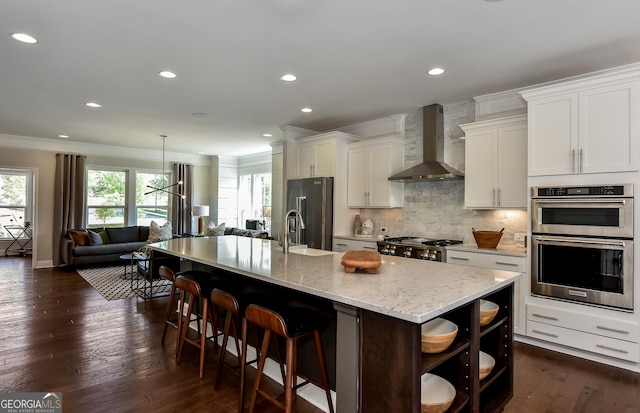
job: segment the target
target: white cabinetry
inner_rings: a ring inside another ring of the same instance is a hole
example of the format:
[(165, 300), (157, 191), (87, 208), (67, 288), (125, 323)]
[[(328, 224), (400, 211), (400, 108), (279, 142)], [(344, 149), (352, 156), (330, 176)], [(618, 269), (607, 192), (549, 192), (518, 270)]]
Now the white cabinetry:
[(448, 249), (446, 255), (446, 262), (452, 264), (511, 271), (524, 273), (522, 278), (514, 282), (513, 313), (513, 330), (515, 334), (525, 335), (525, 299), (528, 294), (528, 290), (526, 264), (526, 257), (520, 256), (500, 254), (499, 252), (476, 252), (471, 250), (465, 251)]
[(388, 180), (389, 176), (401, 171), (404, 165), (404, 141), (396, 138), (381, 138), (350, 144), (348, 151), (348, 206), (352, 208), (385, 208), (402, 207), (403, 203), (404, 184), (399, 182), (392, 182)]
[(522, 96), (528, 101), (529, 176), (635, 171), (639, 169), (638, 153), (640, 132), (640, 70), (622, 72), (571, 81), (521, 92)]
[(525, 114), (497, 119), (460, 125), (461, 129), (465, 132), (465, 207), (481, 209), (504, 208), (526, 208), (527, 204), (527, 118)]
[(554, 343), (637, 363), (640, 361), (639, 330), (637, 324), (616, 319), (592, 314), (586, 315), (586, 310), (590, 307), (585, 307), (585, 311), (579, 312), (556, 308), (548, 306), (533, 304), (527, 304), (527, 336)]
[(333, 251), (338, 252), (344, 252), (354, 250), (358, 250), (377, 251), (377, 245), (376, 241), (372, 240), (357, 240), (346, 238), (334, 237), (333, 242)]
[(347, 144), (359, 140), (358, 137), (340, 132), (331, 132), (306, 138), (302, 138), (298, 140), (298, 167), (297, 178), (320, 177), (336, 177), (339, 163), (344, 155), (347, 151)]

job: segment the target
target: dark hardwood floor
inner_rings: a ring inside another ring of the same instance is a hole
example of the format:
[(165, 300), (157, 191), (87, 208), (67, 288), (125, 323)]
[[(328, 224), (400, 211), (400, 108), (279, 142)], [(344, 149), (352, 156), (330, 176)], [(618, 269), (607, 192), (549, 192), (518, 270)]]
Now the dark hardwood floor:
[[(0, 259), (0, 392), (33, 391), (60, 391), (63, 395), (64, 412), (237, 412), (237, 394), (238, 378), (225, 372), (220, 389), (214, 392), (213, 386), (215, 353), (212, 346), (208, 354), (208, 368), (202, 381), (198, 377), (198, 351), (187, 347), (181, 365), (177, 367), (174, 360), (175, 335), (171, 329), (164, 347), (159, 344), (167, 298), (144, 301), (138, 298), (107, 301), (73, 270), (52, 269), (32, 270), (30, 258), (8, 257)], [(518, 343), (515, 349), (515, 395), (504, 411), (508, 413), (572, 412), (615, 413), (640, 411), (640, 374), (630, 372)], [(298, 413), (316, 413), (321, 411), (299, 398)], [(262, 401), (256, 410), (271, 413), (279, 410)]]

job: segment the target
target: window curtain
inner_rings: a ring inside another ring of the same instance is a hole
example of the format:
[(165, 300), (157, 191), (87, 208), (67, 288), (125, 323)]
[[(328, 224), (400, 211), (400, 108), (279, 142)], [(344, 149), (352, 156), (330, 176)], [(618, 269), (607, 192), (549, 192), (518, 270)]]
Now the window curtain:
[(57, 153), (56, 159), (54, 191), (53, 218), (53, 261), (54, 265), (60, 265), (63, 263), (61, 255), (61, 240), (66, 234), (68, 229), (80, 229), (86, 227), (86, 190), (85, 167), (86, 155), (63, 154)]
[(177, 163), (172, 165), (173, 177), (176, 182), (183, 181), (182, 185), (178, 186), (178, 193), (185, 197), (173, 196), (170, 197), (170, 211), (172, 230), (175, 234), (181, 235), (192, 232), (192, 217), (193, 195), (193, 165)]

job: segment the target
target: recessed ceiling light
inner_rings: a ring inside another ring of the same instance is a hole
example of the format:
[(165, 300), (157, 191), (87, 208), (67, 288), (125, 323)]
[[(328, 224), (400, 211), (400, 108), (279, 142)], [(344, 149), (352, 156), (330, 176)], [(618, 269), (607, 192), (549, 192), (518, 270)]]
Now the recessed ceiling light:
[(37, 43), (37, 39), (27, 34), (21, 33), (16, 33), (11, 36), (16, 40), (20, 41), (20, 42), (32, 44)]
[(313, 112), (312, 111), (312, 109), (307, 107), (303, 108), (302, 107), (301, 111), (307, 113)]
[(203, 151), (199, 151), (196, 153), (201, 154), (205, 154), (205, 152)]
[(292, 82), (298, 79), (297, 78), (295, 75), (291, 74), (286, 74), (280, 77), (280, 79), (284, 81), (291, 82)]
[(272, 137), (273, 135), (269, 133), (264, 133), (263, 136), (266, 137)]
[(102, 105), (95, 102), (88, 102), (84, 104), (86, 105), (86, 106), (94, 108), (100, 108)]
[(177, 76), (176, 74), (170, 71), (162, 71), (158, 73), (159, 75), (159, 76), (170, 79), (176, 78)]
[(446, 71), (442, 68), (438, 67), (434, 67), (427, 72), (430, 75), (435, 76), (443, 74)]
[(209, 116), (209, 114), (201, 112), (195, 112), (197, 113), (192, 113), (192, 116), (196, 117), (201, 118)]
[(57, 136), (60, 138), (69, 138), (69, 136), (67, 135), (61, 134)]

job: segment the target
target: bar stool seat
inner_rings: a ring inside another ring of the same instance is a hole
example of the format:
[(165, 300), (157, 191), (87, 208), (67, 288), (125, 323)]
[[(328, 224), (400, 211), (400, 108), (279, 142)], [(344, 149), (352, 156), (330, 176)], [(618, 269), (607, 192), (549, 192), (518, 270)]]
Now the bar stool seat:
[[(202, 379), (204, 372), (204, 363), (206, 348), (206, 340), (213, 337), (215, 346), (217, 347), (217, 339), (219, 328), (217, 325), (217, 316), (214, 308), (210, 303), (211, 291), (218, 286), (224, 285), (228, 282), (226, 278), (219, 275), (202, 271), (184, 271), (176, 274), (174, 285), (180, 292), (180, 302), (185, 303), (186, 294), (189, 294), (189, 300), (186, 314), (184, 317), (180, 314), (178, 325), (180, 336), (176, 360), (177, 364), (180, 364), (182, 354), (185, 342), (191, 344), (200, 349), (200, 370), (199, 375)], [(188, 338), (189, 322), (195, 306), (200, 299), (203, 301), (203, 305), (200, 330), (197, 339), (192, 339)], [(207, 336), (207, 322), (210, 322), (212, 329), (212, 336)]]
[[(249, 409), (249, 413), (253, 412), (259, 394), (288, 413), (292, 412), (298, 388), (310, 382), (310, 379), (305, 377), (303, 383), (297, 384), (297, 350), (298, 340), (309, 335), (313, 335), (318, 362), (322, 378), (322, 383), (314, 383), (325, 390), (330, 413), (334, 413), (320, 332), (329, 325), (329, 319), (322, 313), (308, 308), (284, 303), (273, 299), (265, 302), (251, 304), (246, 308), (245, 315), (246, 320), (265, 329), (258, 366), (258, 370), (254, 384)], [(260, 389), (260, 383), (265, 363), (267, 357), (271, 334), (283, 337), (286, 341), (286, 375), (284, 383), (285, 395), (284, 403), (280, 402), (277, 398)]]

